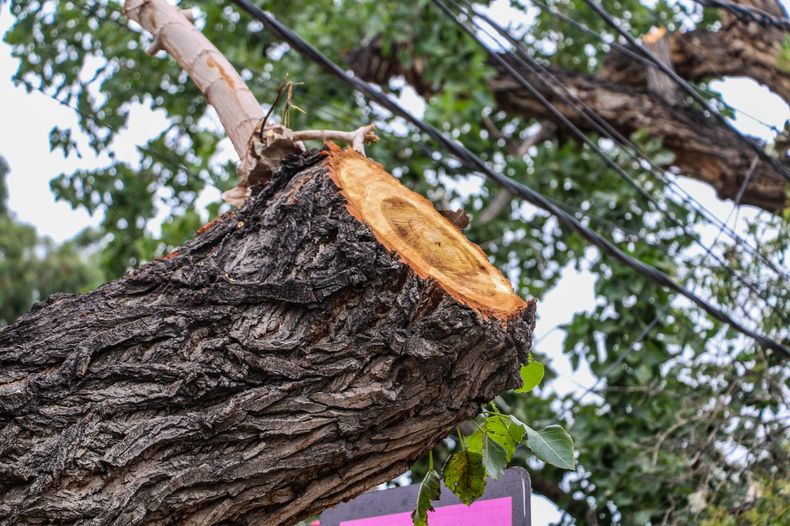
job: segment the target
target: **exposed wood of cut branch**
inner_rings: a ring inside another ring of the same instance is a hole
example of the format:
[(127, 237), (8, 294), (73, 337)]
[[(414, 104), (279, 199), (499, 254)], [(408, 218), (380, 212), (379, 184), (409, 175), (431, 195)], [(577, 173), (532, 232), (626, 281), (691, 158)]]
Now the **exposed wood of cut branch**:
[[(530, 351), (536, 303), (520, 301), (477, 249), (426, 203), (358, 153), (334, 152), (292, 157), (243, 208), (223, 216), (169, 258), (158, 260), (86, 295), (56, 295), (11, 326), (0, 328), (0, 523), (18, 526), (46, 524), (138, 525), (163, 524), (253, 524), (287, 526), (403, 473), (416, 459), (503, 390), (519, 385), (519, 367)], [(355, 182), (358, 175), (373, 187), (368, 191)], [(381, 190), (388, 199), (375, 200)]]
[[(670, 105), (680, 105), (683, 101), (683, 96), (678, 85), (666, 74), (654, 67), (647, 67), (646, 71), (648, 91), (661, 98)], [(643, 44), (659, 61), (670, 69), (674, 70), (672, 59), (667, 36), (667, 32), (665, 28), (657, 28), (648, 33), (643, 39)]]
[(190, 21), (185, 15), (166, 0), (125, 0), (124, 11), (128, 17), (138, 23), (154, 36), (155, 44), (173, 56), (201, 91), (206, 99), (214, 108), (238, 155), (243, 159), (247, 156), (248, 141), (257, 124), (264, 116), (262, 109), (252, 93), (230, 63), (216, 48)]
[(514, 293), (512, 286), (502, 273), (492, 265), (479, 247), (468, 241), (459, 228), (436, 210), (428, 200), (405, 187), (379, 165), (351, 150), (334, 153), (332, 162), (334, 179), (349, 203), (350, 213), (368, 225), (382, 244), (397, 253), (419, 275), (436, 281), (454, 298), (488, 315), (506, 319), (525, 308), (527, 303)]

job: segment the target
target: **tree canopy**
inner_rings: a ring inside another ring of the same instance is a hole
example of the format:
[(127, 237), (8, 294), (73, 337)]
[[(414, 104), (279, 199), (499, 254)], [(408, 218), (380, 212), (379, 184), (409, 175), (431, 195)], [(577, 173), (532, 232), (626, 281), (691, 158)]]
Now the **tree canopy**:
[[(598, 381), (584, 396), (560, 396), (551, 386), (557, 375), (538, 341), (533, 355), (548, 368), (542, 384), (527, 396), (508, 393), (497, 402), (536, 429), (559, 422), (571, 433), (577, 448), (576, 469), (567, 472), (515, 452), (513, 461), (529, 467), (535, 491), (558, 504), (566, 524), (729, 523), (772, 524), (785, 514), (790, 452), (787, 430), (788, 369), (782, 357), (765, 350), (634, 271), (605, 257), (547, 214), (509, 197), (477, 174), (464, 169), (421, 134), (353, 92), (283, 44), (227, 2), (195, 1), (180, 6), (197, 8), (197, 25), (237, 68), (260, 101), (271, 102), (284, 79), (295, 81), (294, 102), (304, 112), (290, 112), (291, 128), (352, 128), (375, 121), (384, 140), (368, 149), (368, 155), (442, 208), (462, 207), (473, 217), (467, 233), (512, 280), (520, 294), (540, 299), (554, 289), (567, 269), (585, 270), (595, 277), (596, 308), (577, 312), (565, 327), (563, 350), (577, 368), (586, 362)], [(667, 136), (636, 124), (619, 124), (625, 135), (659, 170), (660, 178), (624, 146), (588, 129), (588, 136), (634, 179), (631, 186), (588, 146), (542, 112), (525, 110), (495, 89), (502, 76), (485, 51), (430, 1), (267, 2), (257, 2), (338, 63), (347, 64), (391, 93), (424, 102), (424, 120), (449, 133), (503, 173), (542, 192), (636, 258), (655, 267), (784, 344), (790, 344), (788, 262), (790, 242), (790, 207), (728, 218), (724, 229), (678, 190), (677, 180), (700, 164)], [(235, 166), (223, 158), (223, 138), (201, 94), (171, 59), (154, 60), (143, 52), (150, 39), (125, 18), (118, 3), (101, 0), (13, 0), (14, 26), (4, 35), (20, 64), (15, 81), (52, 96), (79, 113), (79, 129), (52, 128), (50, 144), (68, 155), (77, 154), (76, 134), (86, 134), (94, 151), (113, 153), (113, 139), (123, 132), (134, 104), (166, 111), (168, 126), (140, 149), (136, 166), (115, 160), (103, 167), (58, 175), (50, 183), (56, 198), (101, 215), (98, 268), (75, 267), (73, 278), (55, 281), (74, 258), (71, 245), (47, 252), (47, 270), (20, 278), (18, 263), (40, 244), (31, 228), (15, 224), (2, 207), (0, 278), (20, 283), (22, 296), (0, 302), (0, 321), (8, 321), (51, 291), (81, 289), (95, 282), (98, 269), (110, 280), (143, 262), (162, 256), (192, 237), (201, 224), (228, 207), (218, 201), (202, 211), (197, 200), (208, 186), (225, 191), (235, 185)], [(511, 1), (509, 7), (520, 14), (508, 28), (531, 55), (568, 83), (598, 78), (613, 61), (610, 43), (621, 38), (583, 1)], [(717, 9), (703, 9), (694, 2), (622, 0), (605, 6), (636, 37), (659, 25), (692, 40), (735, 24)], [(711, 87), (712, 73), (696, 74), (677, 68), (725, 114), (734, 112)], [(786, 99), (787, 64), (778, 57), (771, 88)], [(375, 58), (389, 74), (375, 77), (365, 65)], [(158, 211), (167, 210), (160, 232), (150, 228)], [(766, 148), (784, 156), (781, 136)], [(608, 83), (628, 87), (629, 78), (613, 75)], [(748, 175), (737, 167), (736, 189)], [(783, 187), (773, 202), (785, 203), (787, 190)]]
[(7, 189), (5, 178), (10, 169), (4, 159), (0, 156), (0, 326), (8, 324), (27, 311), (37, 302), (57, 292), (78, 292), (90, 290), (103, 282), (103, 273), (96, 261), (91, 261), (91, 245), (96, 241), (94, 233), (87, 230), (74, 239), (58, 245), (46, 237), (39, 236), (33, 226), (19, 222), (6, 207)]

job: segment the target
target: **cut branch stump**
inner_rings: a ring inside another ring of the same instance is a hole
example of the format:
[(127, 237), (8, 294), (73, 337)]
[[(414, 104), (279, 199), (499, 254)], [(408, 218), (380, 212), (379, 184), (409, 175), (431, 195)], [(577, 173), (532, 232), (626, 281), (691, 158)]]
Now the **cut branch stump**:
[(86, 295), (55, 295), (14, 324), (0, 330), (0, 524), (10, 525), (51, 523), (105, 525), (180, 524), (243, 524), (288, 525), (403, 473), (419, 457), (501, 391), (519, 386), (519, 364), (527, 361), (535, 319), (535, 302), (521, 300), (481, 252), (421, 197), (407, 190), (375, 163), (352, 151), (329, 148), (286, 157), (267, 186), (255, 188), (245, 207), (220, 217), (182, 248)]

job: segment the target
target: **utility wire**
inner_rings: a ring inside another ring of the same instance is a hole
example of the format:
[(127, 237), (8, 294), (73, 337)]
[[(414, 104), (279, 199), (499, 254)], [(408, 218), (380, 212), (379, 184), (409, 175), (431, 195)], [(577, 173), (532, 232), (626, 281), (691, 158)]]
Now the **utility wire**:
[[(513, 57), (522, 65), (538, 76), (548, 89), (572, 107), (594, 129), (603, 135), (627, 145), (626, 151), (633, 159), (646, 161), (651, 168), (651, 173), (660, 180), (667, 183), (666, 177), (635, 145), (616, 130), (604, 119), (585, 103), (576, 97), (547, 69), (531, 57), (510, 34), (489, 18), (468, 8), (487, 23), (519, 50), (517, 54), (507, 51), (508, 55)], [(633, 187), (688, 237), (723, 267), (730, 276), (742, 283), (764, 301), (769, 308), (774, 308), (759, 287), (733, 270), (719, 257), (712, 253), (713, 246), (707, 247), (695, 236), (687, 228), (670, 210), (661, 207), (657, 200), (649, 194), (629, 175), (596, 145), (575, 125), (571, 124), (571, 131), (581, 140), (593, 145), (594, 150), (610, 167), (614, 167), (617, 174), (624, 179)], [(470, 20), (472, 24), (493, 39), (493, 35), (476, 23), (466, 10), (453, 0), (448, 0), (453, 4)], [(536, 69), (556, 82), (567, 95), (560, 93), (542, 78)], [(545, 107), (555, 115), (562, 114), (547, 100), (549, 106)], [(486, 51), (491, 52), (486, 46)]]
[[(506, 61), (500, 56), (489, 49), (473, 31), (458, 20), (443, 0), (434, 0), (435, 4), (452, 19), (482, 47), (487, 51), (490, 57), (502, 67), (537, 99), (559, 120), (567, 127), (573, 131), (576, 136), (587, 144), (612, 168), (633, 186), (638, 186), (634, 180), (629, 176), (605, 154), (555, 107), (530, 83), (521, 75)], [(770, 307), (770, 302), (757, 291), (752, 285), (748, 286)], [(711, 254), (711, 250), (703, 246), (707, 254)]]
[(751, 149), (759, 155), (761, 159), (768, 163), (781, 175), (790, 182), (790, 171), (776, 159), (769, 155), (759, 146), (746, 138), (733, 128), (724, 116), (716, 110), (709, 107), (707, 102), (690, 83), (681, 77), (671, 68), (659, 60), (656, 56), (633, 37), (629, 32), (622, 28), (616, 20), (595, 0), (583, 0), (589, 7), (643, 56), (651, 62), (661, 71), (670, 78), (684, 91), (691, 96), (693, 100), (702, 105), (717, 120), (724, 126), (730, 129)]
[[(739, 235), (708, 210), (683, 188), (672, 180), (666, 180), (675, 195), (682, 194), (679, 198), (712, 223), (723, 230), (729, 237), (763, 262), (773, 271), (785, 279), (790, 279), (787, 273), (770, 260), (755, 247)], [(538, 0), (530, 0), (535, 4), (539, 6), (554, 16), (559, 18), (563, 21), (576, 27), (586, 33), (593, 35), (605, 44), (613, 46), (631, 58), (648, 67), (655, 67), (654, 65), (624, 46), (616, 43), (607, 43), (602, 36), (590, 28), (555, 10)], [(778, 132), (776, 128), (763, 122), (741, 110), (735, 110), (750, 117), (754, 120)], [(719, 101), (724, 102), (717, 97)]]
[[(584, 33), (594, 37), (605, 45), (622, 53), (632, 60), (636, 61), (646, 67), (655, 68), (654, 64), (625, 46), (615, 41), (609, 42), (603, 35), (563, 13), (554, 9), (550, 6), (541, 0), (530, 0), (531, 3), (537, 5), (544, 11), (550, 14), (556, 18)], [(718, 102), (726, 105), (731, 108), (735, 112), (741, 114), (768, 129), (776, 133), (783, 131), (771, 124), (764, 121), (750, 113), (726, 103), (719, 94), (711, 93), (707, 93)], [(658, 22), (662, 22), (653, 10), (648, 10)], [(679, 32), (675, 33), (680, 39), (684, 41), (682, 34)], [(708, 60), (705, 61), (713, 67), (713, 64)]]
[[(596, 394), (606, 400), (605, 395), (596, 389), (602, 380), (607, 380), (624, 362), (634, 351), (636, 347), (648, 334), (660, 319), (666, 316), (669, 308), (669, 304), (665, 304), (656, 314), (652, 321), (647, 325), (636, 339), (629, 344), (629, 348), (618, 357), (603, 374), (597, 378), (593, 385), (589, 387), (579, 396), (574, 398), (572, 406), (567, 409), (563, 414), (563, 418), (567, 417), (574, 405), (578, 405), (588, 394)], [(756, 166), (757, 159), (756, 155), (749, 171), (740, 188), (733, 208), (725, 223), (729, 222), (732, 212), (738, 209), (743, 193), (751, 177)], [(722, 230), (720, 229), (717, 235), (711, 243), (711, 248), (714, 246), (721, 234)], [(703, 262), (711, 252), (707, 252), (702, 258)]]
[(696, 3), (705, 7), (718, 8), (728, 11), (744, 22), (755, 22), (764, 27), (775, 27), (786, 31), (790, 31), (790, 19), (783, 17), (777, 17), (761, 9), (751, 6), (744, 6), (725, 0), (692, 0)]
[(295, 50), (316, 63), (328, 72), (364, 94), (396, 115), (403, 117), (436, 141), (468, 167), (478, 170), (510, 191), (554, 215), (564, 224), (577, 232), (605, 253), (627, 266), (648, 277), (657, 283), (684, 296), (696, 304), (710, 315), (769, 348), (790, 357), (790, 349), (769, 337), (747, 327), (719, 308), (711, 304), (672, 279), (666, 274), (655, 268), (626, 254), (615, 245), (596, 232), (586, 227), (574, 217), (554, 205), (542, 194), (504, 176), (488, 167), (482, 160), (462, 145), (452, 140), (435, 128), (414, 116), (389, 97), (358, 78), (349, 75), (333, 62), (283, 24), (269, 15), (247, 0), (231, 0)]

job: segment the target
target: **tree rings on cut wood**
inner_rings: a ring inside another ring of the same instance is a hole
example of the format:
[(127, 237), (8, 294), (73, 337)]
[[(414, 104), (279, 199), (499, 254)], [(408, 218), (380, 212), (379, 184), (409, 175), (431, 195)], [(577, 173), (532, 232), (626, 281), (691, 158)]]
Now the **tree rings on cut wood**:
[(428, 200), (407, 188), (375, 162), (349, 149), (341, 151), (331, 144), (332, 177), (348, 202), (348, 209), (352, 215), (368, 226), (383, 245), (397, 253), (420, 277), (434, 279), (453, 297), (484, 314), (505, 319), (527, 306), (526, 302), (514, 293), (513, 287), (505, 276), (490, 263), (482, 250), (466, 238), (459, 228), (434, 208)]

